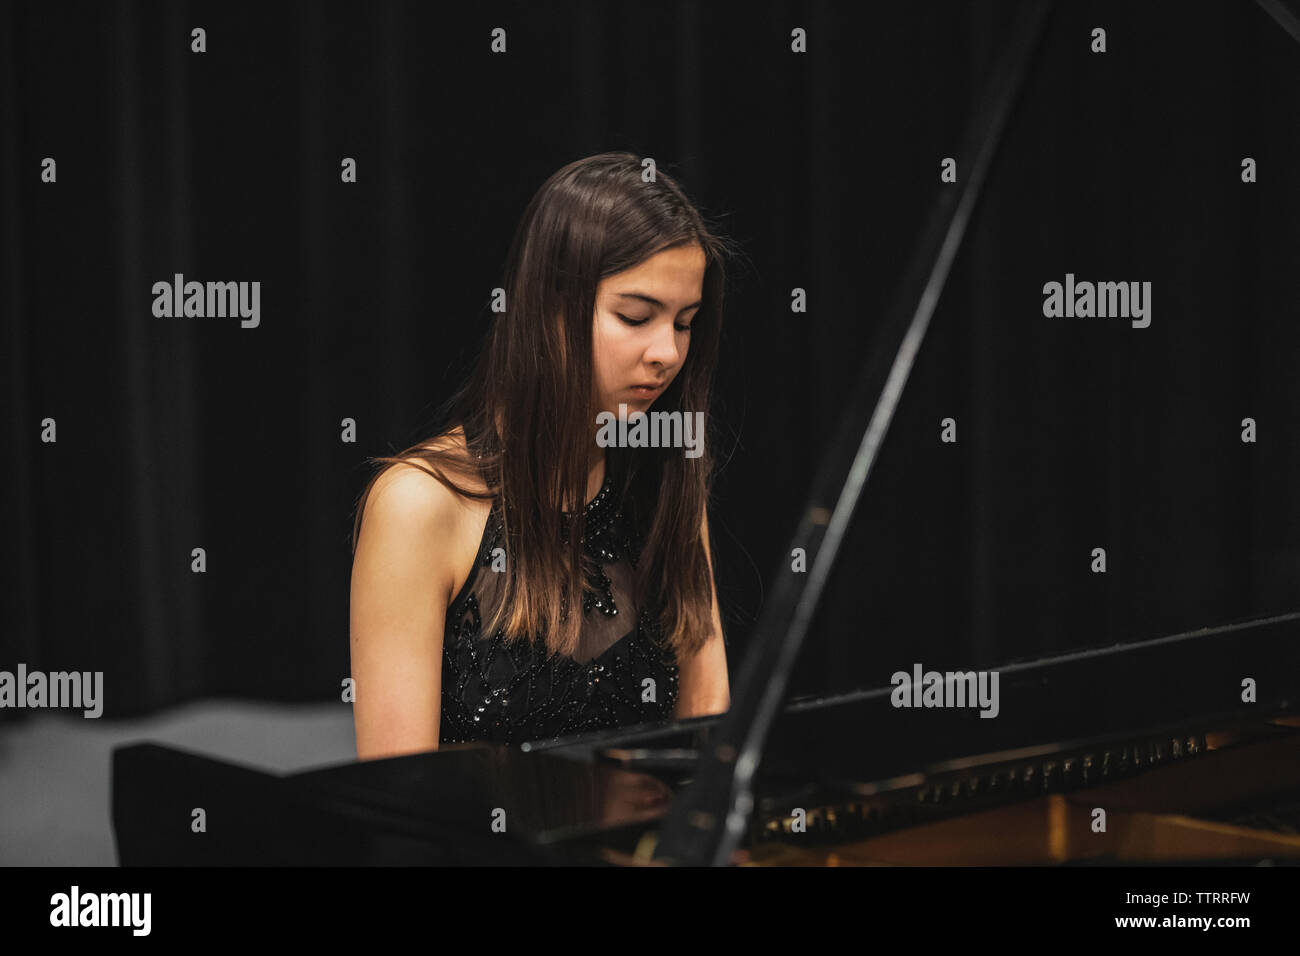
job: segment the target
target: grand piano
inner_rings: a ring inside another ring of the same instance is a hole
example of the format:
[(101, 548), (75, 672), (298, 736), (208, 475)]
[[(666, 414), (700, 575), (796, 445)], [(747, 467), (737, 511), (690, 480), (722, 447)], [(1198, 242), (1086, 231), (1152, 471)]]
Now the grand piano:
[[(276, 775), (149, 743), (119, 748), (112, 759), (112, 818), (122, 865), (511, 864), (728, 865), (1202, 863), (1300, 860), (1300, 613), (1276, 614), (1152, 639), (1005, 663), (997, 669), (997, 718), (988, 719), (975, 707), (906, 706), (894, 683), (833, 695), (787, 696), (792, 671), (958, 249), (1051, 4), (1028, 4), (982, 97), (965, 155), (975, 157), (960, 188), (941, 192), (881, 335), (891, 348), (875, 349), (854, 388), (839, 433), (822, 458), (791, 544), (809, 557), (807, 574), (778, 574), (733, 685), (732, 708), (724, 715), (516, 745), (464, 744), (427, 753)], [(206, 813), (206, 833), (190, 829), (197, 807)], [(963, 683), (944, 673), (944, 690)]]
[[(839, 696), (788, 701), (775, 721), (752, 784), (752, 810), (744, 816), (730, 861), (750, 865), (1153, 863), (1260, 862), (1300, 858), (1300, 613), (1007, 666), (1000, 670), (1000, 718), (986, 721), (972, 710), (896, 708), (893, 685)], [(346, 764), (279, 776), (148, 743), (119, 748), (113, 756), (113, 820), (121, 865), (519, 864), (596, 863), (635, 865), (674, 861), (660, 852), (683, 796), (699, 786), (704, 759), (726, 722), (711, 717), (513, 746), (463, 743), (430, 753)], [(688, 831), (701, 844), (731, 809), (725, 799), (720, 806), (691, 806)], [(208, 833), (193, 834), (189, 824), (195, 806), (206, 809)], [(1256, 699), (1244, 702), (1242, 680), (1256, 680)]]

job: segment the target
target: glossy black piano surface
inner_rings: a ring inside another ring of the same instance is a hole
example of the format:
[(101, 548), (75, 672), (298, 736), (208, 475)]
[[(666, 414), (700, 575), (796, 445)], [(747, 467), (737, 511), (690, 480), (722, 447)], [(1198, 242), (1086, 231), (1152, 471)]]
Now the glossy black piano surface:
[[(890, 703), (891, 687), (788, 704), (773, 727), (756, 781), (756, 800), (739, 860), (753, 863), (1022, 863), (1300, 858), (1300, 614), (1002, 667), (999, 716), (984, 720), (973, 710), (899, 708)], [(150, 745), (125, 748), (114, 756), (114, 820), (123, 864), (180, 863), (453, 864), (648, 863), (670, 800), (690, 784), (698, 753), (720, 721), (705, 718), (513, 746), (468, 743), (425, 754), (340, 765), (279, 777)], [(201, 803), (213, 822), (204, 839), (157, 821), (188, 818), (188, 808)], [(1243, 703), (1241, 681), (1256, 679), (1257, 701)], [(1096, 807), (1108, 814), (1105, 833), (1092, 828)]]

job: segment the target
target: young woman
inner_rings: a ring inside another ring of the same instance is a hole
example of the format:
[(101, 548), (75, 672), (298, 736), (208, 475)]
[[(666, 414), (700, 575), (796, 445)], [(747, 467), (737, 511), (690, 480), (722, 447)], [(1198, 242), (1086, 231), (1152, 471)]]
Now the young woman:
[(437, 436), (380, 463), (359, 499), (354, 527), (350, 619), (357, 752), (360, 760), (435, 749), (443, 742), (534, 740), (629, 724), (724, 712), (729, 706), (729, 688), (706, 520), (713, 457), (678, 447), (601, 447), (597, 415), (605, 411), (706, 413), (722, 318), (726, 241), (714, 236), (676, 183), (662, 172), (644, 183), (640, 159), (627, 153), (607, 153), (572, 163), (555, 173), (533, 197), (515, 234), (507, 261), (504, 301), (469, 380), (441, 411)]

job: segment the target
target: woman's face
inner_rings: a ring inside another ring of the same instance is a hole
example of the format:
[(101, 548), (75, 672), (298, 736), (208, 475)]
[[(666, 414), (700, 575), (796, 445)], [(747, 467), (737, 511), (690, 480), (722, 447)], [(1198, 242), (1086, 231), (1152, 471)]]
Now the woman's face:
[[(706, 261), (702, 248), (695, 244), (662, 251), (635, 267), (602, 280), (597, 287), (593, 334), (593, 365), (599, 410), (618, 414), (618, 404), (627, 404), (627, 413), (647, 410), (681, 370), (689, 349), (691, 334), (689, 328), (700, 305)], [(636, 387), (655, 383), (661, 387), (653, 391)]]

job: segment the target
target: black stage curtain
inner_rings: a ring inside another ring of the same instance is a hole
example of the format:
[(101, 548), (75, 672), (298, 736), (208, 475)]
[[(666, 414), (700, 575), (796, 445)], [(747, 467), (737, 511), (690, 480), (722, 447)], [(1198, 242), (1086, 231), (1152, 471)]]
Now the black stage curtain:
[[(365, 456), (391, 453), (424, 436), (429, 412), (457, 383), (481, 339), (511, 234), (530, 195), (561, 164), (613, 148), (656, 158), (746, 250), (733, 272), (714, 412), (727, 435), (713, 521), (717, 573), (734, 674), (774, 573), (791, 573), (787, 547), (817, 462), (937, 196), (943, 158), (958, 162), (976, 96), (1022, 9), (1014, 2), (834, 3), (62, 3), (39, 0), (0, 8), (0, 251), (5, 449), (2, 669), (105, 671), (105, 716), (133, 716), (199, 697), (336, 701), (348, 669), (348, 537)], [(1054, 12), (791, 690), (806, 693), (882, 684), (900, 667), (986, 665), (1300, 608), (1297, 264), (1300, 45), (1255, 3), (1070, 3)], [(201, 281), (260, 281), (260, 321), (154, 317), (152, 285), (178, 274)], [(1043, 316), (1044, 282), (1078, 280), (1152, 282), (1152, 322)], [(357, 183), (340, 182), (343, 158), (357, 160)], [(955, 419), (957, 443), (940, 442), (943, 418)], [(495, 27), (506, 29), (507, 52), (490, 52)], [(807, 53), (791, 52), (792, 30), (806, 30)], [(792, 289), (806, 290), (807, 312), (791, 312)], [(1258, 182), (1242, 182), (1243, 158), (1256, 160)], [(1257, 442), (1241, 441), (1243, 418), (1257, 422)], [(1095, 27), (1106, 29), (1106, 53), (1090, 50)], [(206, 550), (206, 572), (191, 571), (192, 549)], [(45, 158), (56, 160), (57, 182), (41, 181)], [(1096, 547), (1106, 549), (1106, 573), (1091, 571)], [(206, 31), (206, 52), (191, 51), (193, 29)]]

